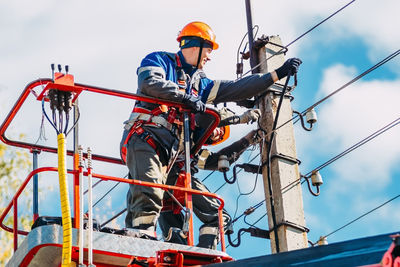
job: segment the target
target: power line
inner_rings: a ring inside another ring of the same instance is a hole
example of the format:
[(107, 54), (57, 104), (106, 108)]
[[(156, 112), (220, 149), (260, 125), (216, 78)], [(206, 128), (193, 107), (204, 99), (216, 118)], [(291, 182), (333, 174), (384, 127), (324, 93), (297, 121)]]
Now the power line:
[(291, 45), (296, 42), (303, 37), (328, 20), (344, 9), (355, 1), (356, 0), (352, 0), (344, 6), (339, 9), (323, 20), (305, 32), (291, 42), (289, 44), (282, 48), (278, 51), (262, 61), (258, 64), (251, 68), (250, 70), (243, 74), (243, 76), (247, 75), (249, 73), (260, 66), (262, 64), (289, 47)]
[(358, 142), (345, 150), (327, 161), (306, 174), (293, 182), (286, 186), (281, 189), (283, 191), (299, 183), (303, 176), (304, 177), (309, 177), (312, 173), (314, 171), (318, 171), (326, 167), (334, 162), (339, 159), (370, 141), (374, 139), (385, 132), (396, 126), (400, 123), (400, 117), (398, 117), (398, 118), (381, 128), (376, 131), (370, 135), (363, 139)]
[(348, 226), (364, 217), (369, 214), (382, 207), (391, 202), (399, 197), (400, 197), (400, 194), (388, 200), (380, 205), (365, 213), (358, 217), (335, 230), (328, 234), (322, 237), (325, 238), (326, 238), (331, 235)]
[[(304, 110), (301, 114), (305, 114), (308, 110), (310, 110), (314, 108), (331, 97), (344, 89), (350, 85), (376, 69), (380, 67), (394, 58), (400, 54), (400, 49), (399, 49), (382, 60), (362, 73), (331, 93)], [(284, 126), (288, 123), (299, 117), (299, 115), (297, 114), (287, 121), (279, 126), (278, 126), (276, 130), (277, 130)]]
[[(354, 150), (395, 126), (399, 123), (400, 118), (399, 118), (385, 126), (374, 133), (367, 137), (333, 158), (316, 168), (317, 171), (325, 167)], [(301, 113), (304, 114), (308, 110), (318, 105), (340, 91), (369, 73), (378, 68), (392, 59), (397, 56), (400, 52), (400, 50), (398, 50), (373, 66), (350, 81), (330, 94), (314, 104)], [(280, 189), (283, 190), (300, 182), (301, 178)], [(275, 131), (280, 128), (284, 126), (284, 125), (298, 117), (298, 114), (288, 121), (278, 127)], [(226, 182), (218, 188), (215, 192), (219, 191), (224, 185), (225, 187)], [(242, 214), (234, 220), (240, 219), (239, 218), (246, 214)], [(311, 171), (305, 176), (308, 176), (313, 172)], [(266, 200), (262, 200), (259, 204), (264, 202)], [(260, 206), (258, 206), (254, 209), (256, 209)], [(255, 159), (254, 157), (251, 161)]]
[[(264, 213), (261, 217), (252, 224), (249, 226), (254, 226), (262, 219), (268, 214), (266, 213)], [(242, 236), (244, 233), (245, 232), (241, 232), (239, 236)], [(236, 242), (237, 241), (239, 237), (238, 237), (232, 242)], [(229, 244), (228, 243), (227, 247), (231, 246)]]
[(261, 206), (262, 206), (262, 204), (266, 201), (265, 199), (261, 201), (255, 205), (251, 206), (247, 209), (239, 216), (233, 219), (232, 222), (233, 223), (235, 222), (243, 216), (246, 216), (251, 214), (252, 213)]
[[(224, 182), (221, 186), (214, 191), (214, 193), (216, 193), (221, 189), (228, 183), (226, 182)], [(259, 154), (257, 155), (251, 159), (248, 163), (250, 163), (254, 160), (259, 156)], [(243, 169), (241, 169), (236, 173), (240, 173)], [(231, 178), (229, 179), (230, 181), (233, 177), (232, 175)]]
[[(394, 127), (400, 124), (400, 117), (393, 121), (376, 131), (362, 140), (358, 142), (339, 154), (335, 156), (326, 162), (317, 167), (312, 171), (308, 172), (304, 177), (309, 177), (307, 176), (311, 175), (314, 170), (320, 170), (331, 164), (335, 161), (349, 153), (363, 145), (375, 138)], [(236, 221), (243, 216), (246, 215), (251, 214), (247, 212), (251, 209), (251, 213), (260, 207), (263, 202), (265, 202), (265, 199), (255, 205), (250, 207), (243, 213), (232, 221)], [(301, 178), (299, 179), (298, 179), (286, 186), (281, 189), (283, 191), (299, 183), (302, 178)]]
[[(236, 206), (234, 214), (233, 218), (234, 217), (235, 217), (237, 212), (239, 203), (238, 202), (240, 197), (243, 196), (252, 194), (255, 190), (257, 186), (258, 179), (259, 173), (257, 172), (256, 176), (252, 190), (248, 191), (250, 192), (242, 193), (241, 191), (239, 186), (238, 185), (239, 194), (236, 199)], [(261, 165), (261, 161), (259, 165), (258, 164), (258, 169), (259, 169)], [(237, 185), (239, 184), (237, 181)]]
[[(363, 145), (377, 137), (383, 133), (389, 130), (394, 127), (400, 123), (400, 117), (397, 118), (397, 119), (391, 122), (377, 131), (360, 141), (344, 151), (316, 168), (314, 169), (318, 171), (324, 168), (340, 158), (344, 156)], [(312, 172), (309, 172), (306, 176), (310, 176)]]
[(209, 178), (216, 170), (214, 170), (208, 174), (201, 182), (203, 182)]
[(94, 207), (101, 201), (112, 191), (121, 183), (119, 182), (117, 182), (114, 186), (107, 191), (100, 199), (98, 199), (96, 203), (94, 203), (92, 207)]

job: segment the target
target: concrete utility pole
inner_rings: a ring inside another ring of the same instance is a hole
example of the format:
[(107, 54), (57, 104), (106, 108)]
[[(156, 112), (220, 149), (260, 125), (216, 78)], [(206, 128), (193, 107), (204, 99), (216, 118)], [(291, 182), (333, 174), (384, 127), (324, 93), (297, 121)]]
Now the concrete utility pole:
[[(270, 156), (270, 180), (266, 163), (268, 159), (267, 153), (271, 135), (266, 136), (266, 144), (263, 145), (262, 161), (264, 165), (263, 170), (263, 176), (270, 234), (271, 246), (272, 253), (288, 251), (308, 247), (308, 242), (305, 224), (301, 186), (298, 184), (284, 188), (299, 178), (299, 172), (298, 168), (293, 127), (292, 121), (275, 132), (275, 136), (272, 144)], [(262, 114), (260, 121), (263, 128), (269, 133), (271, 133), (276, 113), (282, 87), (275, 84), (267, 94), (260, 100), (259, 104)], [(283, 52), (273, 57), (267, 61), (263, 61), (282, 48), (274, 44), (283, 45), (279, 36), (271, 36), (267, 44), (258, 50), (258, 62), (263, 62), (259, 68), (261, 73), (266, 73), (280, 67), (284, 62), (284, 57)], [(279, 126), (292, 118), (292, 110), (290, 100), (287, 96), (285, 96), (279, 114), (277, 126)], [(280, 84), (285, 84), (286, 78), (279, 81)], [(293, 76), (290, 82), (293, 85)]]

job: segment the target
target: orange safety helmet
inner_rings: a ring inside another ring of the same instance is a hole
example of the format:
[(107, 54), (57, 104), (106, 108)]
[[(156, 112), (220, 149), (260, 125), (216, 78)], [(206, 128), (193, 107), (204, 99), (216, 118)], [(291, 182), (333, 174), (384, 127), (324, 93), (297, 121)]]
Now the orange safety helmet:
[(183, 37), (198, 37), (211, 43), (212, 45), (212, 49), (214, 50), (218, 49), (219, 45), (215, 42), (216, 37), (213, 31), (210, 26), (205, 23), (196, 21), (197, 22), (192, 22), (186, 25), (179, 33), (178, 38), (177, 36), (177, 41), (180, 42)]
[[(225, 141), (229, 138), (230, 132), (230, 127), (228, 125), (221, 127), (217, 127), (216, 129), (220, 128), (220, 134), (219, 132), (218, 136), (214, 136), (219, 138), (215, 140), (213, 140), (211, 138), (211, 136), (208, 138), (204, 145), (216, 145), (221, 143)], [(222, 131), (222, 135), (221, 133)]]

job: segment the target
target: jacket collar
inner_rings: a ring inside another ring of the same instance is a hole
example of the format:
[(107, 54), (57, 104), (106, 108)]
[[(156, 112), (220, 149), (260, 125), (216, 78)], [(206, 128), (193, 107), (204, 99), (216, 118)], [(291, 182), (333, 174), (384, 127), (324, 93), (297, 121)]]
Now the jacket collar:
[(177, 53), (181, 61), (182, 67), (185, 73), (190, 75), (191, 77), (197, 69), (197, 68), (187, 63), (181, 51), (180, 51)]

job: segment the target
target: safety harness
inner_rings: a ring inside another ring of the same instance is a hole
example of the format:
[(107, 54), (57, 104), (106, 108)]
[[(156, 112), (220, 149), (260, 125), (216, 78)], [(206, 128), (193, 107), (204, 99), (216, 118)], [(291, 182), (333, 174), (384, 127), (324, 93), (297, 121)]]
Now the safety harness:
[[(129, 120), (125, 122), (125, 129), (129, 131), (121, 147), (121, 157), (126, 164), (127, 149), (128, 143), (131, 137), (135, 135), (150, 145), (156, 152), (160, 156), (161, 145), (155, 139), (150, 132), (146, 131), (142, 126), (147, 126), (164, 127), (178, 136), (177, 131), (179, 131), (183, 124), (181, 115), (175, 107), (169, 107), (165, 105), (159, 105), (156, 109), (150, 110), (140, 107), (134, 107)], [(184, 71), (178, 54), (175, 54), (177, 81), (178, 86), (180, 90), (188, 92), (197, 97), (199, 96), (199, 92), (192, 85), (194, 81), (192, 79), (188, 90), (187, 77)], [(171, 198), (163, 200), (163, 211), (172, 210), (174, 214), (180, 213), (185, 202), (185, 193), (182, 191), (175, 191), (173, 194), (175, 199)], [(184, 161), (177, 160), (175, 163), (178, 167), (180, 171), (177, 179), (174, 186), (185, 187), (185, 180)], [(195, 119), (194, 114), (191, 114), (190, 119), (190, 126), (191, 130), (195, 130)]]
[[(122, 160), (126, 163), (127, 149), (128, 142), (133, 135), (137, 136), (141, 139), (149, 144), (156, 152), (160, 157), (160, 144), (155, 139), (150, 132), (146, 131), (142, 126), (153, 126), (158, 127), (162, 126), (170, 131), (174, 134), (177, 134), (183, 124), (181, 115), (175, 107), (169, 107), (165, 105), (159, 105), (156, 109), (150, 110), (140, 107), (134, 107), (130, 116), (129, 120), (125, 122), (125, 129), (129, 131), (121, 147), (120, 151)], [(176, 69), (177, 77), (177, 83), (180, 90), (184, 90), (187, 88), (186, 75), (184, 71), (178, 54), (175, 54)], [(195, 126), (194, 121), (194, 113), (191, 117), (191, 127), (193, 130)], [(197, 90), (192, 90), (193, 95), (198, 96)]]
[(159, 157), (161, 153), (159, 144), (154, 138), (151, 133), (145, 130), (142, 126), (153, 126), (157, 127), (162, 126), (173, 132), (183, 123), (178, 119), (178, 113), (176, 108), (170, 107), (167, 118), (165, 119), (161, 114), (165, 113), (165, 110), (169, 110), (163, 105), (161, 105), (151, 111), (147, 109), (139, 107), (134, 107), (131, 114), (131, 118), (126, 122), (125, 129), (129, 131), (122, 145), (121, 150), (121, 157), (125, 164), (126, 162), (127, 150), (127, 146), (130, 139), (134, 134), (150, 145), (156, 152)]

